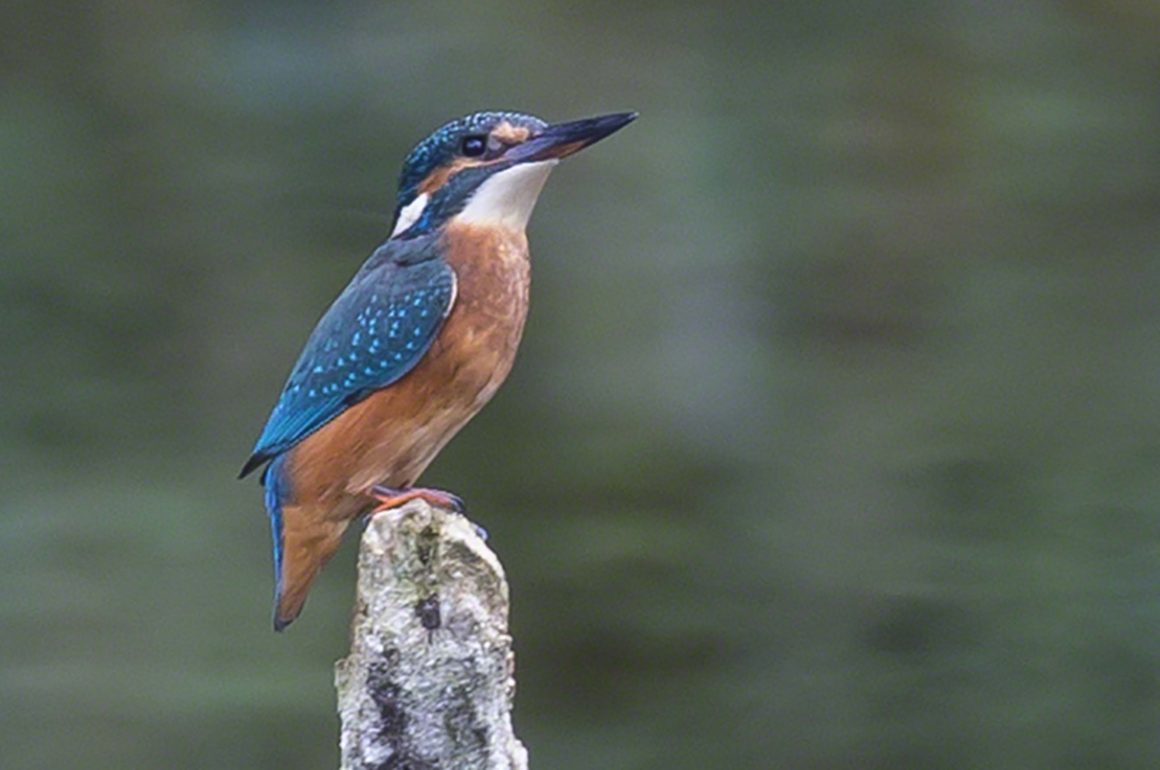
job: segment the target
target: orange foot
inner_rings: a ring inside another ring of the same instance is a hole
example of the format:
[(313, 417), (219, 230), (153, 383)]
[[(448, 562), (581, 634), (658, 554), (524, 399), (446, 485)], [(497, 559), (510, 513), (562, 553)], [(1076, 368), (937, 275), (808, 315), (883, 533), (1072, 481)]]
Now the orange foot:
[(429, 488), (418, 487), (394, 488), (378, 485), (371, 489), (371, 496), (378, 501), (379, 505), (372, 513), (398, 507), (414, 499), (421, 499), (437, 507), (451, 510), (462, 515), (466, 510), (466, 505), (462, 498), (450, 492)]

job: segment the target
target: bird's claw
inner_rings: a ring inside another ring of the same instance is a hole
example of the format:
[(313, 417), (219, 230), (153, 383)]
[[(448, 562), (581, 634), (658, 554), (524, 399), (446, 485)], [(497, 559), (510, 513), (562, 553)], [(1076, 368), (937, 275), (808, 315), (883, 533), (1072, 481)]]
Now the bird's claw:
[(371, 489), (371, 496), (379, 503), (374, 512), (395, 508), (415, 499), (421, 499), (436, 507), (446, 509), (462, 515), (466, 513), (466, 503), (461, 497), (453, 493), (442, 490), (421, 487), (395, 488), (377, 485)]

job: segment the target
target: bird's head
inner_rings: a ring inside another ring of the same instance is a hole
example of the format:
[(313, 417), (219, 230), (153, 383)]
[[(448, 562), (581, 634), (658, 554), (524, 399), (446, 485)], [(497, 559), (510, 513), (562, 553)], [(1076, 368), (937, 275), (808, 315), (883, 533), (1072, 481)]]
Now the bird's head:
[(420, 143), (407, 155), (400, 177), (392, 238), (411, 238), (431, 232), (452, 220), (523, 230), (549, 173), (559, 160), (611, 134), (636, 118), (636, 113), (618, 113), (552, 125), (532, 115), (515, 112), (486, 111), (474, 113), (445, 124)]

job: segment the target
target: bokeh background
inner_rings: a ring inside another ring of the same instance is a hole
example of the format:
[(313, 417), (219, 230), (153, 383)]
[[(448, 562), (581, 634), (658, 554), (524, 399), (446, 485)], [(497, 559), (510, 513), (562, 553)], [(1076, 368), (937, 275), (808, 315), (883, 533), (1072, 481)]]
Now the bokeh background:
[(510, 572), (518, 666), (517, 728), (537, 768), (1158, 768), (1160, 748), (1160, 6), (1147, 0), (703, 3), (50, 1), (0, 5), (0, 766), (7, 768), (321, 768), (337, 766), (332, 662), (344, 654), (353, 587), (353, 540), (327, 569), (300, 620), (283, 636), (269, 631), (269, 537), (256, 483), (234, 480), (300, 346), (319, 314), (388, 230), (398, 164), (411, 145), (444, 120), (478, 108), (517, 108), (556, 120), (637, 108), (640, 121), (557, 170), (530, 226), (536, 264), (532, 315), (520, 361), (498, 398), (444, 453), (425, 480), (463, 493)]

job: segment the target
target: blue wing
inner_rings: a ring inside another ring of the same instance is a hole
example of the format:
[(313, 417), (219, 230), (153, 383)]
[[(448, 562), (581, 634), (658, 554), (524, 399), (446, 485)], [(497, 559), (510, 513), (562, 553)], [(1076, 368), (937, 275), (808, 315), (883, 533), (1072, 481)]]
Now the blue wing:
[(320, 320), (305, 346), (241, 475), (245, 476), (272, 458), (280, 455), (369, 394), (392, 384), (412, 369), (429, 349), (455, 300), (455, 273), (438, 255), (433, 238), (386, 242), (372, 255)]

